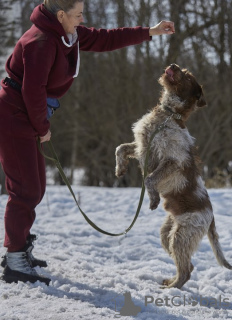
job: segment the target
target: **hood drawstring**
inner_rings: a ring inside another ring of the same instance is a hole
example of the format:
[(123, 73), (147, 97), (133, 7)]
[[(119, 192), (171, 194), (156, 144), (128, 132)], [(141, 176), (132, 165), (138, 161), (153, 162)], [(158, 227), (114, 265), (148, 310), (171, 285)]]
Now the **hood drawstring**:
[(72, 48), (72, 44), (68, 44), (65, 40), (64, 36), (62, 36), (61, 39), (63, 43), (65, 46), (70, 48), (71, 46)]
[[(70, 44), (68, 44), (65, 40), (64, 36), (61, 37), (61, 39), (64, 45), (69, 48), (75, 43), (78, 38), (78, 34), (77, 33), (72, 37), (74, 38), (70, 39)], [(78, 53), (77, 58), (76, 71), (74, 75), (73, 74), (73, 78), (77, 77), (79, 73), (80, 63), (79, 45), (79, 40), (77, 43)]]
[(80, 64), (80, 60), (79, 45), (79, 40), (77, 44), (78, 48), (78, 53), (77, 62), (76, 71), (73, 77), (73, 78), (77, 77), (79, 73)]

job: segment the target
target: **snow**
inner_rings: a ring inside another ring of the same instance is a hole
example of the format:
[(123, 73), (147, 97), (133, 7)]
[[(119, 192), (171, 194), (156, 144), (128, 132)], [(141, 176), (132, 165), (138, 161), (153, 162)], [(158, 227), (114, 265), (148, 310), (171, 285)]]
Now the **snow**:
[[(134, 316), (121, 316), (122, 319), (160, 320), (175, 319), (232, 319), (232, 271), (221, 267), (217, 263), (206, 236), (197, 252), (193, 257), (192, 261), (195, 267), (190, 280), (185, 284), (181, 290), (173, 288), (164, 290), (159, 288), (163, 278), (172, 277), (175, 272), (175, 267), (173, 261), (161, 247), (159, 235), (160, 227), (165, 217), (165, 213), (161, 205), (153, 212), (149, 210), (148, 198), (146, 193), (139, 218), (129, 234), (119, 237), (111, 237), (99, 233), (90, 227), (82, 216), (65, 186), (48, 186), (45, 197), (37, 209), (37, 219), (31, 231), (39, 236), (33, 252), (36, 257), (48, 260), (48, 268), (36, 268), (38, 272), (44, 274), (52, 279), (49, 287), (39, 282), (33, 284), (27, 283), (7, 284), (0, 280), (0, 320), (47, 320), (112, 319), (121, 317), (119, 312), (124, 303), (124, 293), (130, 292), (133, 303), (141, 308), (141, 312)], [(122, 232), (130, 225), (137, 208), (140, 192), (140, 188), (102, 188), (74, 186), (74, 190), (78, 197), (82, 208), (93, 221), (100, 227), (114, 233)], [(232, 263), (232, 189), (210, 189), (209, 193), (213, 204), (217, 228), (224, 253), (229, 262)], [(6, 252), (3, 246), (4, 226), (4, 210), (7, 200), (7, 196), (0, 196), (0, 256)]]

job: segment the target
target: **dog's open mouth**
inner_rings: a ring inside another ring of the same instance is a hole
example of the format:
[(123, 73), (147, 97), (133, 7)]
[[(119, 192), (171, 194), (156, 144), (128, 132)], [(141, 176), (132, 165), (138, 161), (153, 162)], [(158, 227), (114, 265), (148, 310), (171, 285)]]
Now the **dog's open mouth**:
[(166, 75), (170, 78), (170, 80), (174, 82), (175, 81), (174, 76), (174, 72), (169, 66), (165, 71)]

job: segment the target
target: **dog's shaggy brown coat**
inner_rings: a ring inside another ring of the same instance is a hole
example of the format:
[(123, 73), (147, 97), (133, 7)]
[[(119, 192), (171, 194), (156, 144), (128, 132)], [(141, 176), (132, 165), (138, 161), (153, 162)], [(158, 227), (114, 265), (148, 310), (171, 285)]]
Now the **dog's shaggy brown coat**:
[[(120, 145), (116, 150), (116, 176), (120, 177), (125, 174), (130, 158), (137, 158), (143, 171), (146, 154), (150, 136), (169, 116), (174, 115), (167, 122), (165, 128), (156, 134), (151, 144), (147, 170), (148, 174), (145, 180), (145, 184), (150, 200), (150, 209), (154, 210), (160, 202), (160, 195), (164, 200), (164, 207), (168, 214), (166, 219), (161, 229), (161, 242), (163, 247), (173, 259), (177, 269), (177, 273), (175, 277), (163, 281), (164, 287), (174, 287), (181, 288), (190, 278), (193, 268), (191, 257), (196, 250), (204, 235), (207, 234), (213, 250), (219, 264), (229, 269), (232, 267), (226, 260), (221, 250), (215, 225), (212, 207), (209, 197), (199, 172), (199, 162), (193, 137), (191, 137), (186, 126), (186, 121), (193, 111), (206, 105), (202, 89), (192, 74), (186, 69), (181, 70), (177, 65), (173, 64), (166, 69), (159, 82), (163, 87), (163, 92), (159, 104), (152, 111), (145, 115), (133, 126), (134, 142)], [(178, 114), (182, 116), (178, 120)]]

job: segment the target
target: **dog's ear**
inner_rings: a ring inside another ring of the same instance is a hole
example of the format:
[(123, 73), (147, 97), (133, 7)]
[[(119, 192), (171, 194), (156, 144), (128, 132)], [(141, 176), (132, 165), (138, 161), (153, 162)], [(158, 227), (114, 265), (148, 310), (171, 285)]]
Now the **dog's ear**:
[(197, 107), (203, 107), (207, 106), (207, 104), (202, 90), (202, 86), (201, 89), (201, 93), (199, 93), (199, 95), (197, 97), (197, 101), (196, 103)]

